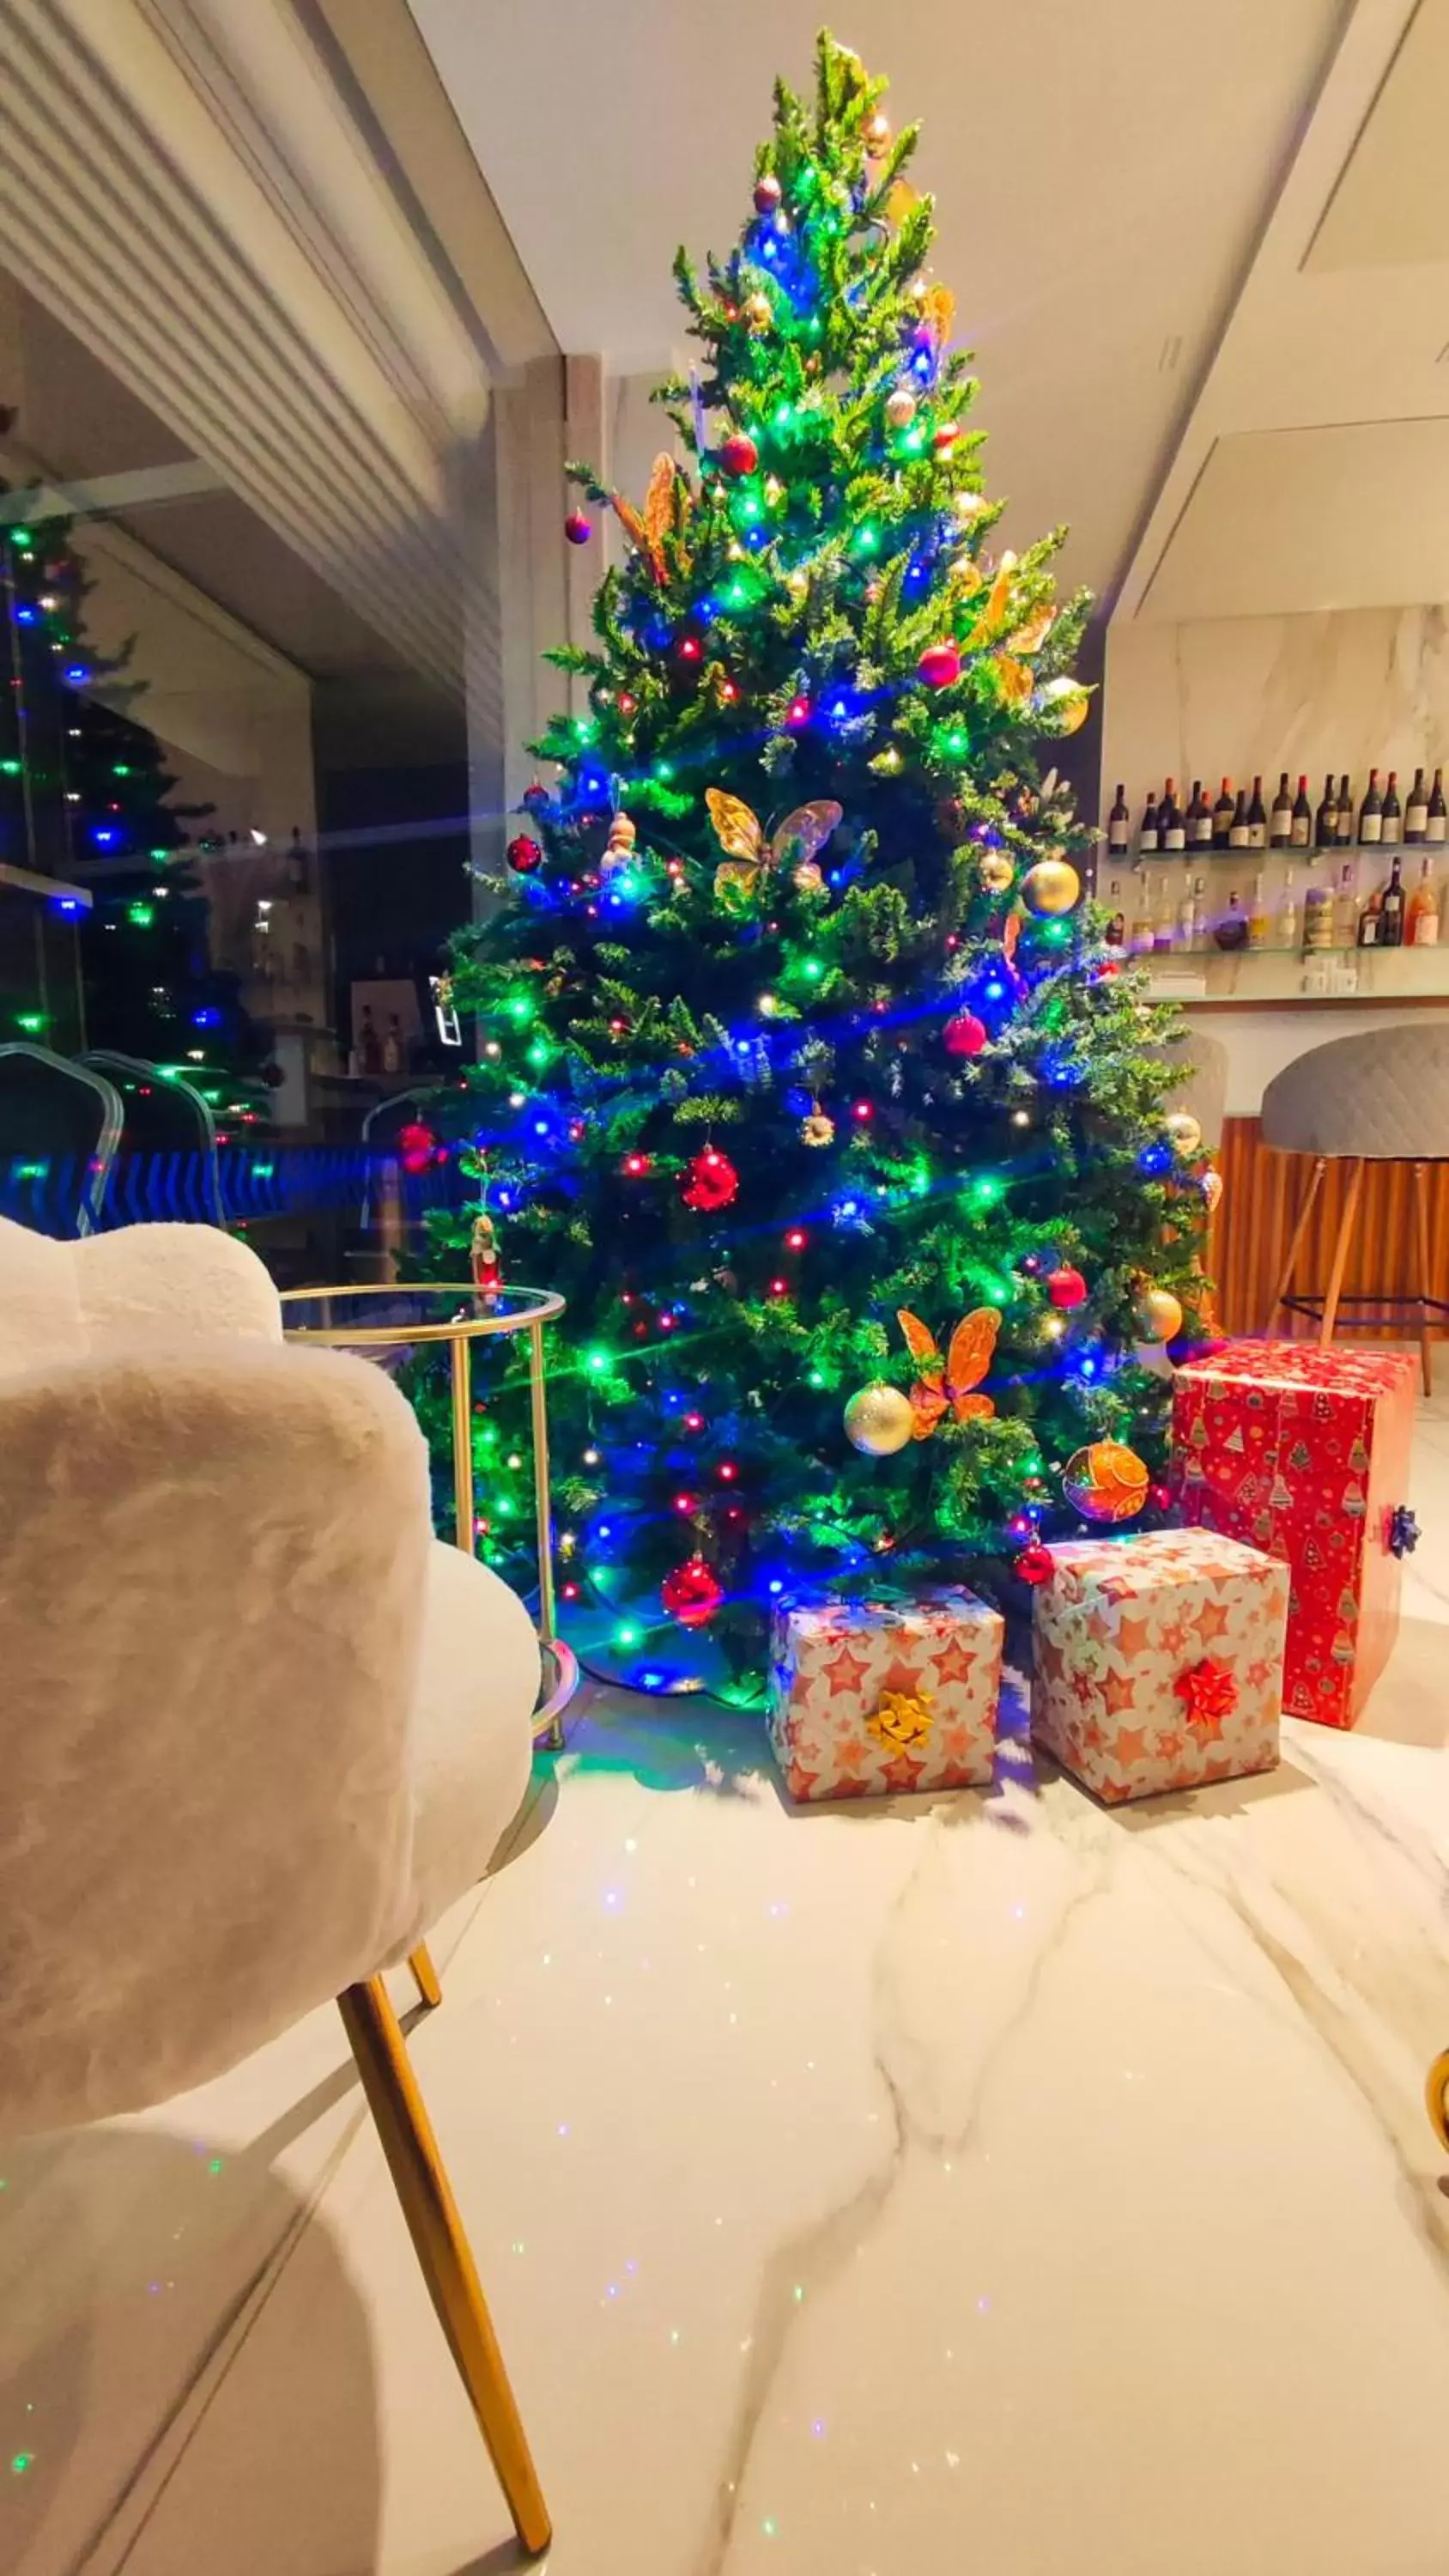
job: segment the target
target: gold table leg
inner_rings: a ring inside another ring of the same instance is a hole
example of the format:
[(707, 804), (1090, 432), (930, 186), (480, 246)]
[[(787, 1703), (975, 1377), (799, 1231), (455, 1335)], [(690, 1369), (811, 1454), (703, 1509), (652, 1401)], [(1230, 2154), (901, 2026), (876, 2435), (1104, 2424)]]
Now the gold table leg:
[[(539, 1634), (542, 1645), (559, 1661), (552, 1547), (552, 1526), (544, 1344), (542, 1321), (534, 1321), (528, 1327), (531, 1416), (537, 1554), (539, 1571)], [(561, 1713), (556, 1713), (544, 1739), (551, 1749), (562, 1749), (564, 1741)]]
[(455, 1508), (455, 1544), (471, 1555), (476, 1554), (471, 1416), (471, 1367), (469, 1337), (458, 1333), (450, 1341), (453, 1463)]
[(1431, 2125), (1441, 2146), (1449, 2152), (1449, 2050), (1444, 2050), (1431, 2067), (1426, 2083), (1426, 2105)]
[(346, 1989), (337, 2002), (428, 2289), (505, 2494), (516, 2531), (525, 2549), (536, 2556), (550, 2545), (551, 2524), (517, 2406), (506, 2373), (471, 2252), (395, 2015), (380, 1977)]
[(408, 1965), (417, 1985), (423, 2005), (431, 2011), (441, 2005), (442, 1995), (440, 1980), (426, 1944), (420, 1944), (408, 1957)]

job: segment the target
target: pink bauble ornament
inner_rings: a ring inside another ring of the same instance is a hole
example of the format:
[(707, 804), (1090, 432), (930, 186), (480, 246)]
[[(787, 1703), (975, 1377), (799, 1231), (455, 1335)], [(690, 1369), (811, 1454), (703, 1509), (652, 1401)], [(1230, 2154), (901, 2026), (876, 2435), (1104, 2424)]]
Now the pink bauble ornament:
[(979, 1055), (989, 1042), (989, 1032), (980, 1019), (967, 1010), (953, 1016), (945, 1025), (942, 1032), (942, 1040), (948, 1054), (955, 1058), (966, 1059)]
[(763, 215), (771, 214), (779, 208), (782, 200), (782, 189), (780, 181), (773, 173), (765, 172), (757, 179), (754, 189), (754, 204), (757, 212)]
[(567, 540), (572, 544), (580, 546), (588, 541), (592, 533), (592, 522), (583, 510), (575, 509), (569, 513), (564, 522), (564, 530)]
[(949, 687), (959, 679), (961, 672), (961, 651), (953, 638), (927, 646), (921, 653), (917, 666), (919, 676), (928, 685), (935, 688)]

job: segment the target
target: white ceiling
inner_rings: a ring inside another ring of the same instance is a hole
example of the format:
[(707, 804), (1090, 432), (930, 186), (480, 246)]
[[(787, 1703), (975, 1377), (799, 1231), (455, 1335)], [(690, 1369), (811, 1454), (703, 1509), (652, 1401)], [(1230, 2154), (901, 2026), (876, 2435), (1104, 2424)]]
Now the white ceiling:
[[(859, 0), (836, 31), (892, 80), (893, 113), (926, 121), (917, 175), (940, 201), (936, 270), (957, 292), (962, 334), (979, 354), (989, 485), (1012, 498), (1005, 531), (1019, 541), (1062, 519), (1071, 524), (1067, 577), (1109, 590), (1129, 560), (1231, 312), (1354, 0)], [(697, 254), (730, 246), (746, 213), (752, 147), (768, 130), (772, 77), (807, 82), (819, 0), (421, 0), (409, 3), (559, 341), (568, 352), (602, 352), (617, 372), (663, 368), (680, 340), (669, 262), (681, 239)]]

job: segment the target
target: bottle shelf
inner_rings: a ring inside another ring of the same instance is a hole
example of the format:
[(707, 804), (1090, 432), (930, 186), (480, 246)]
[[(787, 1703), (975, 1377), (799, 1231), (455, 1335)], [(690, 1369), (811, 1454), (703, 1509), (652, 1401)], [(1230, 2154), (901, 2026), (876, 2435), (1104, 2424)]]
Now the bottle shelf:
[(1139, 951), (1133, 961), (1146, 969), (1152, 996), (1195, 1004), (1265, 1007), (1271, 1004), (1354, 1007), (1449, 1002), (1449, 943), (1383, 949), (1336, 946), (1311, 950), (1280, 944), (1252, 949)]
[(1310, 865), (1325, 861), (1338, 864), (1381, 861), (1387, 869), (1395, 858), (1417, 862), (1426, 857), (1449, 864), (1449, 842), (1399, 843), (1387, 844), (1337, 844), (1220, 850), (1201, 846), (1184, 850), (1115, 852), (1102, 848), (1097, 861), (1099, 882), (1114, 871), (1131, 875), (1144, 868), (1211, 863), (1215, 866), (1237, 865), (1244, 872), (1271, 864)]

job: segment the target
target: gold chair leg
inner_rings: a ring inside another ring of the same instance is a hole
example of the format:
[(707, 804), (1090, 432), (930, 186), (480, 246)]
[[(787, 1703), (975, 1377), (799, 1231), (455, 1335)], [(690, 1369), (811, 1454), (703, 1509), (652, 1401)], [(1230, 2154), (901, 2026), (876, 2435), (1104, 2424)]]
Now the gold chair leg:
[(420, 1944), (408, 1957), (408, 1965), (417, 1985), (423, 2006), (431, 2010), (440, 2005), (442, 1998), (441, 1984), (426, 1944)]
[(1426, 2083), (1426, 2105), (1430, 2122), (1440, 2146), (1449, 2152), (1449, 2049), (1445, 2049), (1432, 2064)]
[(518, 2537), (529, 2554), (540, 2554), (551, 2543), (551, 2525), (526, 2437), (493, 2330), (471, 2252), (396, 2018), (380, 1977), (344, 1990), (337, 2002), (426, 2283), (506, 2497)]
[(1357, 1222), (1364, 1167), (1363, 1160), (1355, 1160), (1350, 1174), (1326, 1292), (1319, 1336), (1321, 1347), (1330, 1347), (1334, 1341), (1341, 1294), (1348, 1256)]
[(1420, 1160), (1413, 1165), (1413, 1177), (1417, 1246), (1418, 1283), (1421, 1302), (1419, 1335), (1423, 1388), (1426, 1396), (1432, 1395), (1432, 1346), (1430, 1336), (1430, 1307), (1421, 1301), (1433, 1294), (1433, 1281), (1431, 1269), (1427, 1166)]
[(1265, 1335), (1272, 1333), (1283, 1300), (1291, 1286), (1299, 1254), (1326, 1168), (1325, 1157), (1315, 1158), (1311, 1177), (1298, 1214), (1280, 1276), (1268, 1309), (1262, 1329)]

